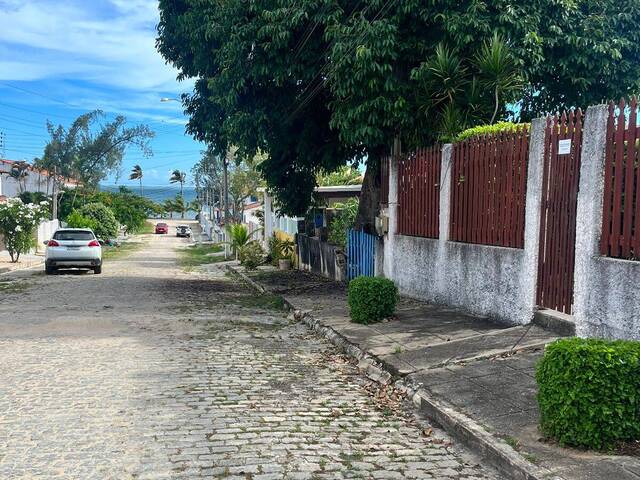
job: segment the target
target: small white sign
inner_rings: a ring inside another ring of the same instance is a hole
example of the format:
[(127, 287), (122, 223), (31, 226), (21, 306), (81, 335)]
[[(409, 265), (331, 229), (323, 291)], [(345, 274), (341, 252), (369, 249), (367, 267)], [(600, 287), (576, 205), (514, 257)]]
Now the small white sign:
[(567, 139), (563, 140), (558, 141), (558, 155), (563, 155), (570, 154), (571, 150), (571, 139)]

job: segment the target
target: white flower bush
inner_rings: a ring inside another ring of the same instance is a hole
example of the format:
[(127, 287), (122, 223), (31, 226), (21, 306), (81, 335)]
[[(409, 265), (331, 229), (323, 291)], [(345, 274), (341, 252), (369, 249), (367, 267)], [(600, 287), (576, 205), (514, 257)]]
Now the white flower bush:
[(4, 203), (0, 203), (0, 235), (4, 237), (4, 242), (11, 258), (11, 261), (15, 263), (19, 260), (21, 254), (28, 251), (35, 246), (35, 240), (34, 233), (40, 222), (48, 217), (48, 202), (41, 202), (38, 204), (24, 204), (19, 198), (11, 198)]

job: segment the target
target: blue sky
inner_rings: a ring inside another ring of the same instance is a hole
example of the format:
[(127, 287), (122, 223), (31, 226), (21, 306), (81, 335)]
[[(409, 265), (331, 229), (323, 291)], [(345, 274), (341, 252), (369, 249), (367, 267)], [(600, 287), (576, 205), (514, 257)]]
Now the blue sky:
[[(128, 173), (134, 164), (139, 163), (145, 171), (145, 185), (168, 185), (169, 172), (176, 168), (188, 171), (198, 159), (204, 146), (184, 134), (186, 119), (178, 102), (159, 102), (162, 97), (175, 97), (192, 89), (192, 81), (176, 82), (176, 70), (166, 65), (155, 49), (155, 29), (158, 19), (157, 0), (0, 0), (0, 132), (5, 133), (5, 158), (30, 160), (41, 155), (47, 140), (46, 119), (68, 126), (78, 115), (94, 109), (101, 109), (111, 117), (117, 114), (126, 115), (129, 124), (146, 123), (157, 133), (152, 143), (154, 157), (145, 158), (135, 149), (128, 151), (123, 162), (120, 184), (129, 184)], [(111, 178), (106, 183), (113, 183), (115, 179)]]

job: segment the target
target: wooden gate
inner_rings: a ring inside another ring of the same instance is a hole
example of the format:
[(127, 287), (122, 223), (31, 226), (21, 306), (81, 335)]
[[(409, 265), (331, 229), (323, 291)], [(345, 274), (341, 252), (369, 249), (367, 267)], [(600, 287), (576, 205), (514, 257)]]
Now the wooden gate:
[(545, 135), (545, 144), (540, 237), (540, 250), (538, 271), (537, 306), (571, 314), (573, 297), (577, 197), (578, 193), (581, 157), (582, 131), (582, 112), (578, 110), (567, 115), (548, 117)]
[(373, 277), (375, 274), (374, 270), (375, 262), (375, 243), (376, 237), (367, 233), (351, 229), (348, 234), (347, 255), (347, 279), (350, 280), (360, 276), (368, 276)]

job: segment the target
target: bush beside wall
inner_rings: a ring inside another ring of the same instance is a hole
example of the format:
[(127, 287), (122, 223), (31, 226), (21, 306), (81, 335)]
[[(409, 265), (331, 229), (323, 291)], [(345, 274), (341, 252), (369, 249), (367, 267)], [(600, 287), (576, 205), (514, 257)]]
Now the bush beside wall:
[(556, 440), (561, 444), (596, 449), (610, 449), (620, 442), (640, 439), (640, 342), (572, 338), (559, 340), (547, 346), (544, 356), (537, 367), (536, 378), (539, 388), (538, 398), (541, 421), (540, 428), (545, 435)]
[(377, 322), (394, 314), (398, 296), (398, 289), (390, 279), (367, 277), (362, 276), (350, 281), (348, 288), (348, 302), (350, 309), (350, 314), (352, 321), (359, 323), (365, 324)]

